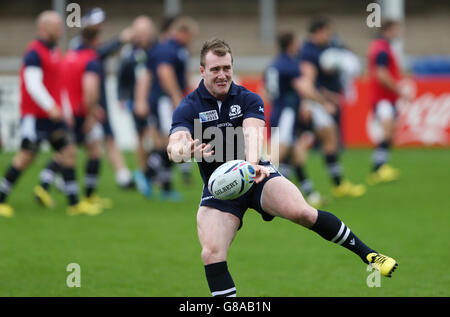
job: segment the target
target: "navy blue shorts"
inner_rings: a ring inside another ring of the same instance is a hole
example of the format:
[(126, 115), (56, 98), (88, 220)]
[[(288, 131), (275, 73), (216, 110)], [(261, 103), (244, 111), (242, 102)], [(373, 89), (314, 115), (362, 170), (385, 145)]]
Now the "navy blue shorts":
[(260, 162), (261, 165), (269, 167), (270, 172), (270, 176), (265, 178), (263, 181), (258, 184), (254, 184), (249, 191), (239, 198), (231, 200), (220, 200), (213, 197), (206, 186), (204, 186), (201, 201), (199, 206), (205, 206), (214, 208), (224, 212), (231, 213), (240, 219), (240, 224), (239, 229), (242, 227), (244, 214), (248, 208), (252, 208), (262, 215), (263, 220), (267, 221), (271, 221), (274, 217), (263, 210), (261, 203), (262, 203), (261, 199), (263, 187), (268, 180), (281, 175), (269, 161)]
[(113, 130), (108, 117), (108, 116), (107, 112), (106, 115), (105, 119), (102, 123), (103, 129), (105, 136), (115, 137), (114, 136)]
[(73, 143), (72, 137), (66, 124), (64, 121), (55, 122), (47, 118), (37, 118), (31, 115), (27, 115), (21, 119), (20, 128), (21, 144), (21, 148), (35, 152), (38, 151), (40, 143), (44, 140), (48, 141), (54, 150), (58, 151), (70, 143)]
[(87, 142), (88, 142), (96, 140), (103, 140), (104, 136), (104, 133), (102, 129), (101, 124), (97, 123), (95, 125), (92, 130), (88, 133), (86, 134), (83, 130), (84, 125), (86, 118), (84, 117), (74, 117), (74, 126), (72, 129), (72, 134), (74, 135), (75, 141), (77, 145), (83, 145)]

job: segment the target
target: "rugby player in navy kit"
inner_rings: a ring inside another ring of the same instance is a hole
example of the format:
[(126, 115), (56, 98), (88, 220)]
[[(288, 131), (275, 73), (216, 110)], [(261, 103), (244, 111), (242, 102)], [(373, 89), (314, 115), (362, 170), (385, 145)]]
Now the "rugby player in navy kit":
[(308, 203), (314, 207), (319, 208), (324, 204), (324, 200), (318, 192), (314, 190), (313, 185), (304, 171), (303, 164), (306, 159), (307, 147), (311, 141), (308, 142), (306, 138), (310, 138), (310, 135), (306, 133), (302, 123), (305, 111), (301, 105), (302, 97), (308, 97), (313, 100), (318, 99), (308, 82), (301, 74), (300, 70), (299, 61), (295, 58), (297, 53), (298, 44), (294, 32), (284, 31), (279, 34), (277, 39), (279, 48), (279, 53), (266, 70), (264, 75), (265, 83), (265, 88), (271, 100), (272, 106), (272, 111), (270, 117), (270, 124), (271, 128), (278, 127), (273, 133), (271, 137), (279, 141), (279, 150), (280, 170), (283, 175), (288, 177), (288, 170), (283, 171), (282, 167), (292, 162), (303, 193)]
[[(228, 44), (221, 40), (213, 39), (204, 43), (200, 57), (200, 72), (203, 79), (196, 90), (185, 97), (174, 111), (167, 150), (170, 159), (178, 163), (188, 160), (195, 156), (205, 185), (197, 215), (197, 224), (199, 240), (202, 248), (201, 255), (205, 268), (206, 277), (212, 296), (236, 296), (236, 288), (228, 269), (226, 260), (229, 247), (242, 223), (244, 213), (249, 207), (258, 211), (267, 222), (276, 216), (287, 219), (314, 231), (324, 238), (343, 246), (360, 256), (365, 263), (370, 263), (384, 275), (389, 277), (397, 265), (395, 260), (374, 251), (357, 238), (345, 224), (332, 214), (325, 211), (317, 210), (308, 205), (296, 186), (277, 172), (270, 162), (260, 160), (261, 154), (260, 140), (249, 142), (255, 136), (254, 129), (261, 129), (265, 126), (264, 115), (264, 104), (259, 96), (232, 82), (233, 68), (232, 52)], [(227, 160), (236, 159), (245, 159), (253, 165), (256, 171), (255, 184), (245, 195), (233, 200), (218, 200), (211, 196), (207, 189), (208, 180), (213, 171), (223, 163), (223, 157)], [(234, 153), (225, 153), (225, 148), (221, 158), (214, 157), (216, 161), (209, 162), (215, 153), (221, 150), (199, 140), (194, 132), (200, 128), (202, 134), (208, 128), (217, 129), (216, 137), (223, 136), (223, 145), (228, 141), (222, 131), (229, 127), (242, 128), (241, 136), (245, 141), (240, 143), (243, 148), (234, 148)], [(256, 134), (257, 139), (263, 137)]]
[(332, 32), (331, 23), (325, 18), (320, 17), (313, 20), (309, 27), (309, 35), (307, 40), (303, 43), (299, 53), (300, 67), (302, 76), (310, 81), (310, 87), (314, 88), (315, 94), (318, 98), (309, 102), (311, 113), (312, 126), (315, 134), (320, 140), (321, 147), (329, 175), (333, 183), (332, 194), (336, 197), (357, 197), (362, 196), (366, 191), (364, 184), (355, 184), (344, 178), (341, 164), (339, 159), (338, 138), (338, 128), (333, 116), (338, 110), (335, 98), (330, 98), (330, 96), (337, 96), (331, 91), (340, 91), (340, 86), (339, 77), (335, 74), (331, 74), (323, 70), (319, 62), (321, 54), (328, 48), (332, 46), (331, 39)]
[(187, 88), (188, 79), (187, 77), (188, 73), (187, 69), (189, 58), (189, 53), (188, 48), (198, 33), (198, 25), (193, 19), (187, 16), (180, 16), (174, 21), (167, 38), (158, 44), (151, 52), (147, 62), (147, 66), (151, 79), (151, 85), (149, 99), (149, 103), (151, 115), (155, 118), (159, 136), (158, 135), (159, 144), (155, 144), (155, 148), (149, 157), (149, 163), (145, 175), (149, 181), (148, 188), (140, 185), (141, 181), (136, 178), (137, 188), (149, 198), (151, 195), (151, 183), (158, 177), (162, 184), (162, 188), (159, 198), (163, 200), (181, 201), (181, 194), (172, 189), (172, 164), (167, 156), (166, 147), (168, 143), (167, 135), (170, 129), (173, 110), (180, 103)]

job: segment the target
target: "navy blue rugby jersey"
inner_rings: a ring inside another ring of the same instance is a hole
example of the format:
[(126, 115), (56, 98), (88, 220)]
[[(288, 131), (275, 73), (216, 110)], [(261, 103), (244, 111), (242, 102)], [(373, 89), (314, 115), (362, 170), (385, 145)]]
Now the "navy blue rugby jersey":
[(286, 107), (293, 108), (296, 112), (300, 103), (300, 97), (295, 90), (292, 84), (294, 80), (301, 76), (299, 65), (299, 61), (285, 53), (280, 53), (274, 60), (266, 70), (265, 73), (265, 86), (271, 98), (272, 103), (271, 126), (275, 126), (282, 111)]
[[(226, 161), (237, 159), (241, 159), (245, 160), (245, 145), (241, 128), (244, 119), (253, 117), (265, 121), (264, 112), (264, 105), (262, 99), (256, 94), (248, 90), (244, 87), (232, 83), (228, 95), (221, 103), (208, 92), (202, 79), (197, 89), (185, 97), (175, 110), (173, 114), (170, 134), (180, 130), (184, 130), (189, 131), (193, 139), (199, 138), (202, 143), (208, 143), (212, 141), (217, 144), (218, 140), (214, 139), (218, 136), (213, 132), (221, 131), (222, 143), (222, 149), (213, 148), (215, 155), (220, 155), (216, 161), (208, 162), (204, 159), (198, 163), (201, 175), (206, 186), (210, 176), (216, 168)], [(228, 129), (228, 138), (227, 135), (227, 128), (239, 128), (236, 130), (232, 129)], [(230, 130), (235, 131), (239, 133), (230, 133)]]

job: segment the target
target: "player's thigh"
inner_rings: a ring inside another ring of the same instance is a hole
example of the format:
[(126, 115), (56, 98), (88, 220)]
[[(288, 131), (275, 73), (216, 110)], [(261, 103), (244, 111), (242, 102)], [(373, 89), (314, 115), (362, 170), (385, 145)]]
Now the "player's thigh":
[(224, 252), (226, 253), (238, 230), (240, 223), (240, 219), (236, 216), (230, 213), (221, 211), (212, 207), (200, 206), (197, 213), (197, 223), (198, 235), (202, 248), (208, 248), (212, 253), (220, 252)]
[(310, 206), (305, 200), (299, 189), (294, 184), (284, 177), (274, 177), (266, 182), (263, 188), (262, 195), (262, 207), (264, 211), (272, 215), (284, 218), (307, 227), (311, 227), (315, 222), (317, 218), (317, 210)]
[(102, 152), (102, 146), (101, 146), (103, 139), (104, 141), (105, 135), (102, 126), (98, 123), (96, 123), (89, 132), (85, 134), (84, 139), (85, 144), (88, 156), (91, 159), (99, 158), (101, 156)]
[(384, 133), (386, 138), (391, 138), (395, 130), (395, 117), (396, 113), (394, 105), (390, 101), (386, 100), (381, 100), (376, 104), (375, 113), (377, 118), (381, 124)]

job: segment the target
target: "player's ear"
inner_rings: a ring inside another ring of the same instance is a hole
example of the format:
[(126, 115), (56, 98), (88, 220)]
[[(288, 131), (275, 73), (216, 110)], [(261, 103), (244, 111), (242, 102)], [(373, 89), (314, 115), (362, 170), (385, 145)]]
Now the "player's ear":
[(200, 73), (203, 78), (205, 78), (205, 70), (203, 66), (200, 66)]

